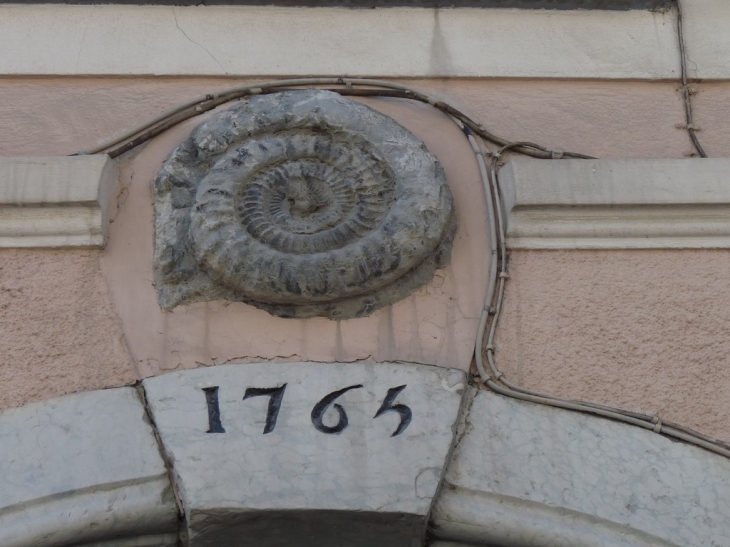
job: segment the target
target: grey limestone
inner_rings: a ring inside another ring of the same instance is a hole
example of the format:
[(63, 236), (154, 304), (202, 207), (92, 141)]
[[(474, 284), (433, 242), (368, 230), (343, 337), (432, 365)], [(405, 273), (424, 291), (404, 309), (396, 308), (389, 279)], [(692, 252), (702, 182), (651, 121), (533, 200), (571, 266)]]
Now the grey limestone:
[(416, 136), (392, 119), (368, 107), (325, 90), (299, 90), (252, 97), (204, 122), (172, 154), (155, 180), (155, 279), (161, 306), (166, 309), (200, 300), (225, 299), (243, 301), (283, 317), (323, 316), (338, 319), (365, 316), (400, 299), (431, 280), (435, 270), (448, 264), (456, 225), (451, 194), (441, 165)]
[(102, 541), (112, 537), (131, 542), (138, 536), (152, 536), (161, 541), (157, 545), (173, 545), (163, 540), (176, 535), (178, 514), (167, 472), (143, 406), (135, 388), (120, 388), (73, 395), (0, 412), (0, 545), (7, 547), (38, 545), (49, 547)]
[(526, 158), (511, 159), (500, 172), (500, 185), (503, 191), (507, 225), (506, 242), (509, 247), (523, 249), (636, 249), (659, 248), (730, 248), (730, 185), (728, 179), (730, 160), (721, 158), (707, 159), (646, 159), (545, 161)]
[[(464, 7), (471, 8), (510, 8), (533, 9), (590, 9), (609, 10), (654, 9), (668, 6), (669, 0), (206, 0), (206, 5), (265, 5), (318, 7), (325, 6), (336, 6), (356, 8), (396, 7), (400, 6), (442, 8)], [(200, 0), (26, 0), (27, 3), (40, 3), (105, 4), (109, 3), (124, 4), (183, 5), (200, 5)], [(0, 4), (8, 2), (10, 0), (0, 0)]]
[(474, 540), (508, 546), (559, 546), (582, 547), (586, 545), (714, 547), (730, 547), (730, 460), (695, 447), (672, 441), (654, 432), (592, 416), (510, 399), (488, 392), (480, 392), (473, 401), (465, 433), (446, 472), (444, 492), (434, 511), (435, 525), (445, 539)]
[(466, 384), (464, 371), (409, 364), (377, 364), (263, 363), (257, 364), (227, 365), (177, 372), (145, 380), (143, 384), (149, 405), (172, 468), (185, 511), (191, 546), (224, 545), (238, 537), (245, 538), (235, 545), (285, 545), (413, 547), (421, 545), (432, 500), (437, 493), (444, 465), (450, 450)]

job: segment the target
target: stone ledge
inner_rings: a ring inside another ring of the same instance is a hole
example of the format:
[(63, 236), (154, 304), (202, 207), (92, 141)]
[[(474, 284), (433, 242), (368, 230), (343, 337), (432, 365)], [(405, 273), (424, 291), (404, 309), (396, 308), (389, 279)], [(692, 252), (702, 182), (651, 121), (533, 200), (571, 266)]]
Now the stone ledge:
[[(534, 9), (560, 9), (609, 10), (658, 9), (666, 4), (666, 0), (206, 0), (204, 5), (252, 5), (302, 7), (335, 7), (358, 8), (413, 7), (452, 8), (459, 7)], [(200, 5), (202, 0), (25, 0), (25, 4), (68, 4), (83, 5), (98, 4), (192, 6)], [(20, 0), (0, 0), (0, 4), (7, 3), (18, 3)]]
[(116, 188), (118, 177), (116, 166), (108, 156), (104, 155), (71, 157), (0, 157), (0, 247), (76, 247), (81, 246), (104, 247), (108, 223), (109, 207)]
[(570, 160), (548, 161), (519, 158), (512, 160), (502, 169), (500, 176), (507, 226), (507, 246), (514, 249), (641, 249), (664, 248), (730, 248), (730, 159), (642, 160)]
[(680, 64), (672, 12), (461, 8), (457, 9), (398, 8), (379, 9), (307, 8), (263, 6), (222, 6), (44, 5), (9, 4), (0, 6), (0, 10), (0, 75), (113, 75), (304, 76), (455, 77), (654, 79), (678, 79)]

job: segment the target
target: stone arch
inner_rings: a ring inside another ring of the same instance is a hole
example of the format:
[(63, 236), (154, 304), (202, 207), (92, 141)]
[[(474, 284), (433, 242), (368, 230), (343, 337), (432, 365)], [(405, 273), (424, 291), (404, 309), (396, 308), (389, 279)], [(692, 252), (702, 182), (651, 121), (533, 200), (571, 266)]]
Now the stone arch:
[[(564, 547), (599, 545), (646, 547), (729, 545), (730, 461), (693, 446), (673, 442), (655, 433), (600, 418), (514, 400), (486, 391), (471, 391), (462, 371), (421, 365), (381, 364), (262, 363), (222, 366), (176, 372), (143, 381), (140, 386), (86, 392), (8, 410), (0, 414), (0, 479), (0, 543), (5, 547), (60, 547), (73, 546), (136, 547), (248, 545), (275, 547), (292, 544), (335, 545), (350, 533), (349, 545), (420, 545), (426, 540), (435, 546)], [(338, 403), (349, 420), (338, 436), (316, 429), (312, 406), (334, 392), (324, 419), (329, 426), (338, 421)], [(269, 431), (272, 395), (262, 388), (286, 385), (273, 429)], [(413, 420), (395, 437), (407, 407)], [(202, 388), (220, 387), (215, 405)], [(209, 431), (217, 418), (225, 432)]]

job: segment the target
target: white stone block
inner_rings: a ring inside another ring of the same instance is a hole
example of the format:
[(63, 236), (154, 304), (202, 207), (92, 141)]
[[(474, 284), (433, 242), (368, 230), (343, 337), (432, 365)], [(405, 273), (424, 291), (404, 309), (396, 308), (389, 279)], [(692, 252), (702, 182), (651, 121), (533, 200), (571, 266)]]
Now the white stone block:
[(117, 185), (118, 173), (114, 163), (106, 154), (70, 157), (0, 157), (0, 247), (104, 246), (109, 218), (109, 207)]
[(699, 448), (674, 441), (651, 431), (593, 416), (511, 399), (482, 390), (475, 398), (468, 416), (465, 436), (461, 439), (447, 470), (443, 492), (434, 510), (434, 521), (438, 535), (445, 540), (515, 546), (578, 547), (589, 545), (612, 545), (625, 547), (674, 546), (730, 547), (730, 460)]
[(113, 75), (312, 76), (450, 77), (678, 79), (680, 66), (673, 12), (640, 10), (620, 11), (584, 10), (439, 9), (396, 7), (385, 9), (300, 8), (263, 6), (162, 6), (96, 5), (92, 6), (26, 5), (20, 3), (0, 6), (0, 75)]
[(727, 80), (730, 76), (730, 34), (728, 30), (730, 26), (730, 3), (726, 0), (682, 0), (684, 35), (688, 59), (687, 67), (688, 77), (693, 78), (712, 80)]
[(511, 160), (499, 173), (507, 224), (507, 246), (518, 249), (730, 248), (730, 159), (602, 160), (540, 160), (519, 158)]
[(412, 547), (421, 546), (427, 516), (451, 447), (466, 382), (463, 371), (419, 365), (381, 364), (264, 363), (241, 365), (227, 365), (183, 371), (147, 379), (143, 384), (156, 426), (172, 466), (186, 515), (192, 546), (222, 545), (240, 536), (244, 545), (277, 547), (286, 545)]
[(139, 396), (132, 387), (73, 395), (0, 412), (0, 544), (4, 547), (25, 547), (29, 545), (56, 546), (97, 542), (112, 538), (132, 544), (141, 536), (154, 538), (158, 545), (173, 545), (177, 529), (177, 510), (165, 466)]

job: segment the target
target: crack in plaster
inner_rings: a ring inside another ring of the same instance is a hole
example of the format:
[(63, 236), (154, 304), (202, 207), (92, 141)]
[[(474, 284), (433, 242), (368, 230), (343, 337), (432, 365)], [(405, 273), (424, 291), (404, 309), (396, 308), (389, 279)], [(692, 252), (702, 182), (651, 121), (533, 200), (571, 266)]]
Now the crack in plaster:
[(172, 11), (176, 27), (187, 39), (189, 41), (200, 48), (204, 51), (216, 62), (223, 72), (224, 74), (228, 75), (228, 73), (218, 59), (204, 46), (200, 43), (194, 40), (181, 28), (179, 24), (178, 17), (175, 7), (172, 7)]
[(86, 38), (88, 29), (94, 16), (94, 13), (96, 9), (96, 6), (92, 6), (91, 12), (90, 12), (83, 29), (76, 60), (75, 63), (75, 72), (78, 72), (79, 65), (83, 48)]

